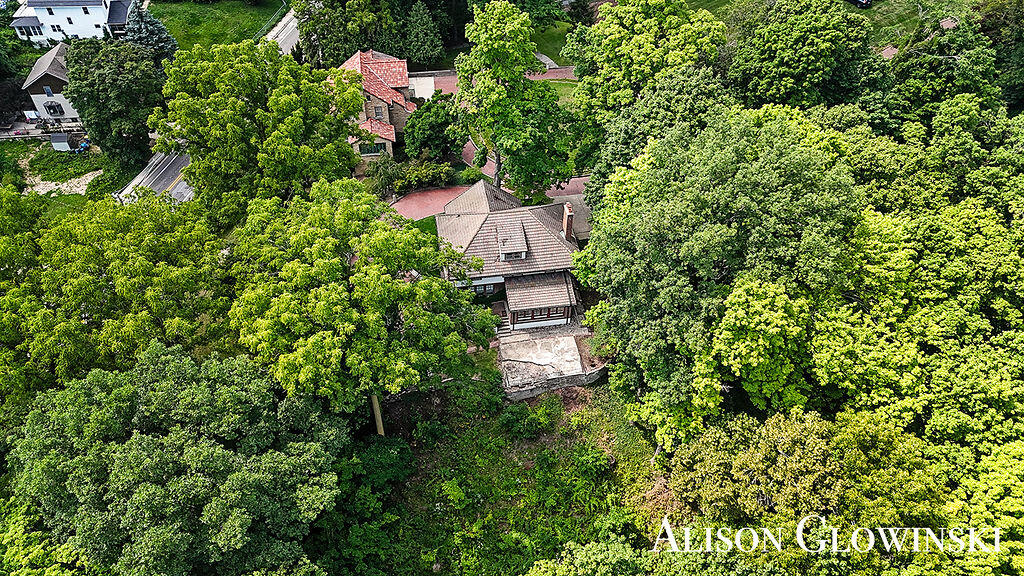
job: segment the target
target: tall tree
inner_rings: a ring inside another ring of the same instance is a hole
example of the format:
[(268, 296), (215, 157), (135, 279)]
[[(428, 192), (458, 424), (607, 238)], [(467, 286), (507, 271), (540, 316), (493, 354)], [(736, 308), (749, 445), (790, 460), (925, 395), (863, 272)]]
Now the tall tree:
[(73, 42), (67, 53), (68, 83), (65, 94), (82, 117), (83, 123), (91, 138), (106, 153), (124, 165), (141, 165), (149, 156), (149, 132), (146, 122), (153, 109), (164, 102), (161, 93), (163, 74), (154, 63), (154, 57), (150, 50), (122, 41), (107, 41), (91, 38)]
[(421, 0), (416, 0), (404, 24), (405, 33), (404, 50), (405, 57), (415, 63), (428, 64), (436, 61), (443, 54), (443, 48), (438, 28), (432, 17), (425, 3)]
[(484, 344), (495, 323), (493, 314), (471, 303), (471, 295), (440, 276), (445, 268), (457, 274), (459, 257), (453, 250), (437, 248), (436, 239), (408, 224), (367, 192), (362, 184), (354, 180), (314, 184), (309, 201), (298, 197), (286, 206), (277, 198), (254, 200), (250, 205), (245, 226), (238, 231), (233, 270), (238, 282), (238, 296), (230, 312), (232, 325), (239, 331), (240, 343), (254, 353), (291, 394), (317, 394), (328, 398), (335, 409), (350, 412), (365, 404), (368, 395), (441, 384), (446, 377), (457, 380), (475, 371), (466, 343)]
[(162, 70), (162, 62), (172, 59), (179, 46), (177, 42), (164, 25), (146, 9), (141, 7), (138, 3), (133, 3), (127, 18), (123, 39), (143, 48), (150, 50), (158, 67)]
[[(809, 320), (799, 299), (809, 294), (827, 293), (843, 285), (848, 269), (847, 246), (861, 218), (862, 192), (855, 190), (847, 167), (837, 160), (825, 133), (792, 109), (766, 108), (758, 111), (734, 110), (717, 117), (699, 134), (677, 131), (652, 147), (629, 168), (616, 173), (607, 187), (589, 243), (577, 259), (580, 280), (609, 298), (588, 312), (588, 319), (617, 353), (619, 361), (612, 369), (612, 382), (637, 404), (637, 414), (657, 431), (659, 441), (672, 448), (710, 416), (717, 413), (725, 390), (745, 384), (752, 398), (761, 398), (776, 409), (804, 403), (814, 376), (795, 357), (779, 360), (772, 355), (782, 349), (808, 354), (798, 336)], [(742, 292), (733, 284), (742, 278), (756, 284), (779, 283), (778, 287)], [(744, 306), (773, 311), (771, 315), (743, 315)], [(746, 381), (744, 374), (759, 378)]]
[(532, 28), (529, 16), (505, 0), (496, 0), (476, 9), (473, 23), (467, 26), (467, 37), (474, 45), (468, 53), (460, 54), (456, 61), (458, 76), (458, 89), (455, 102), (470, 132), (481, 137), (493, 152), (495, 161), (494, 184), (500, 187), (507, 174), (513, 188), (540, 189), (569, 176), (567, 144), (563, 123), (564, 115), (557, 103), (557, 96), (550, 85), (528, 79), (525, 74), (543, 71), (543, 65), (535, 58), (536, 44), (530, 40)]
[(185, 576), (204, 572), (239, 576), (309, 564), (301, 545), (315, 519), (332, 507), (339, 492), (339, 473), (344, 467), (341, 451), (349, 441), (347, 424), (316, 398), (284, 397), (274, 380), (244, 357), (195, 363), (183, 350), (154, 343), (141, 354), (136, 369), (126, 372), (95, 371), (37, 399), (13, 454), (20, 470), (15, 482), (17, 495), (36, 507), (56, 540), (82, 552), (89, 562), (120, 576)]
[(458, 123), (458, 113), (454, 106), (454, 94), (442, 94), (438, 89), (431, 98), (418, 107), (409, 117), (404, 132), (407, 154), (412, 157), (423, 157), (433, 160), (443, 160), (460, 153), (466, 141), (466, 137)]
[(131, 365), (137, 353), (154, 338), (191, 347), (213, 343), (221, 334), (218, 329), (226, 313), (222, 267), (218, 263), (219, 243), (193, 203), (175, 206), (169, 199), (146, 197), (123, 207), (111, 199), (91, 202), (38, 235), (38, 265), (25, 271), (23, 280), (5, 286), (0, 298), (3, 351), (1, 372), (27, 374), (48, 384), (80, 377), (93, 367), (115, 368)]
[(837, 3), (808, 0), (788, 0), (777, 2), (753, 1), (738, 4), (732, 20), (736, 29), (736, 47), (729, 66), (728, 77), (736, 85), (741, 98), (751, 106), (770, 102), (799, 106), (810, 106), (823, 103), (830, 105), (854, 100), (865, 80), (871, 77), (866, 67), (877, 59), (869, 44), (870, 27), (867, 18), (858, 14), (852, 14)]
[(192, 161), (183, 173), (197, 190), (196, 200), (206, 208), (217, 227), (226, 228), (240, 221), (250, 198), (277, 196), (286, 198), (303, 195), (312, 183), (321, 179), (331, 180), (349, 176), (359, 159), (347, 139), (359, 133), (352, 121), (364, 102), (357, 75), (336, 69), (320, 70), (297, 63), (271, 43), (246, 41), (235, 45), (198, 46), (179, 52), (169, 67), (164, 93), (168, 99), (167, 110), (157, 110), (149, 121), (159, 135), (156, 150), (188, 153)]
[(297, 0), (291, 5), (297, 17), (300, 42), (305, 59), (322, 67), (338, 67), (356, 51), (372, 49), (394, 54), (404, 45), (399, 22), (392, 14), (388, 0)]
[(711, 63), (717, 55), (717, 46), (725, 41), (725, 26), (704, 9), (691, 11), (683, 0), (624, 0), (619, 2), (602, 4), (598, 10), (598, 21), (593, 27), (579, 26), (570, 34), (565, 51), (576, 66), (576, 74), (580, 81), (575, 94), (575, 104), (599, 123), (607, 122), (623, 107), (631, 105), (642, 90), (664, 76), (684, 67)]

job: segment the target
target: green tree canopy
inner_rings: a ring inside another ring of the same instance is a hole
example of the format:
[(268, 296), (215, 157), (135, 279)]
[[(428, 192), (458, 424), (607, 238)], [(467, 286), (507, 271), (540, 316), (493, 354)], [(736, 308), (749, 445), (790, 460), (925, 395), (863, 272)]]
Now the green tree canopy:
[(92, 367), (112, 368), (129, 366), (154, 338), (191, 347), (209, 344), (220, 336), (220, 324), (228, 310), (222, 268), (218, 262), (219, 243), (194, 204), (175, 205), (163, 198), (145, 197), (133, 204), (122, 206), (110, 199), (88, 203), (79, 213), (70, 214), (38, 236), (38, 266), (27, 271), (23, 281), (5, 285), (0, 299), (3, 321), (4, 372), (14, 371), (44, 383), (81, 377)]
[[(612, 382), (638, 401), (639, 417), (658, 428), (660, 441), (675, 445), (671, 437), (718, 410), (723, 385), (737, 384), (734, 369), (757, 364), (759, 355), (771, 355), (773, 344), (752, 342), (715, 358), (709, 354), (716, 339), (723, 343), (738, 337), (742, 316), (730, 316), (728, 300), (734, 281), (777, 282), (793, 295), (827, 293), (844, 285), (848, 268), (847, 245), (861, 219), (862, 196), (855, 190), (847, 167), (838, 161), (837, 149), (825, 132), (791, 109), (770, 107), (755, 111), (737, 110), (712, 119), (707, 129), (692, 137), (684, 131), (673, 132), (634, 162), (634, 168), (618, 170), (605, 190), (605, 205), (596, 215), (590, 242), (577, 259), (579, 279), (608, 297), (587, 314), (602, 339), (614, 348), (620, 362), (612, 368)], [(807, 319), (797, 310), (777, 328), (796, 329)], [(802, 394), (778, 396), (778, 408), (802, 403)], [(811, 386), (805, 371), (785, 377), (805, 381), (795, 389)], [(773, 395), (764, 381), (752, 394)]]
[(179, 52), (169, 67), (164, 93), (168, 99), (167, 110), (155, 112), (149, 123), (159, 134), (157, 150), (188, 153), (192, 161), (183, 173), (196, 190), (196, 200), (209, 211), (211, 220), (220, 227), (227, 227), (241, 220), (249, 198), (279, 196), (284, 198), (303, 195), (312, 183), (322, 178), (331, 180), (349, 176), (358, 159), (347, 138), (359, 134), (352, 121), (362, 106), (363, 98), (357, 75), (339, 70), (318, 70), (296, 63), (290, 56), (282, 55), (274, 44), (246, 42), (232, 45), (198, 46)]
[(875, 59), (869, 44), (870, 27), (867, 18), (858, 14), (852, 14), (839, 3), (808, 0), (769, 1), (755, 0), (738, 4), (734, 12), (736, 44), (728, 70), (728, 78), (735, 84), (742, 99), (755, 106), (767, 103), (777, 103), (798, 106), (809, 106), (823, 103), (834, 104), (853, 100), (864, 82), (872, 77), (867, 68)]
[(332, 506), (338, 491), (339, 452), (349, 441), (346, 425), (316, 398), (285, 397), (274, 381), (244, 357), (195, 363), (182, 350), (152, 343), (139, 358), (137, 367), (129, 372), (92, 371), (85, 379), (69, 382), (65, 389), (39, 395), (13, 453), (19, 469), (15, 482), (18, 496), (36, 506), (56, 539), (82, 552), (89, 562), (126, 576), (183, 576), (199, 573), (239, 575), (291, 567), (304, 561), (302, 540), (309, 532), (311, 523)]
[(470, 51), (459, 55), (455, 62), (458, 75), (458, 89), (455, 102), (469, 131), (481, 137), (493, 153), (495, 161), (494, 184), (501, 187), (506, 177), (513, 188), (523, 190), (542, 190), (569, 177), (572, 168), (567, 164), (569, 143), (564, 124), (566, 117), (557, 103), (557, 94), (549, 84), (528, 79), (525, 74), (543, 71), (543, 65), (535, 58), (536, 44), (530, 40), (532, 27), (529, 16), (505, 0), (495, 0), (474, 10), (474, 20), (466, 29), (467, 39), (474, 44)]
[(661, 78), (687, 66), (710, 63), (715, 59), (719, 45), (725, 41), (725, 26), (705, 10), (691, 11), (683, 0), (624, 0), (619, 2), (602, 4), (599, 8), (598, 22), (592, 27), (578, 26), (570, 35), (564, 52), (576, 64), (575, 72), (580, 81), (575, 94), (575, 102), (585, 116), (601, 123), (611, 120), (619, 109), (632, 105), (641, 91)]
[(434, 21), (426, 4), (421, 0), (417, 0), (413, 5), (404, 24), (405, 35), (404, 40), (404, 55), (412, 62), (423, 64), (428, 64), (437, 60), (443, 53), (443, 47), (437, 25)]
[(409, 116), (404, 132), (407, 153), (411, 157), (425, 157), (432, 160), (443, 160), (459, 154), (467, 139), (458, 123), (458, 114), (454, 104), (454, 94), (442, 94), (438, 89), (432, 97), (421, 105)]
[(337, 410), (352, 411), (364, 402), (367, 395), (418, 387), (439, 386), (445, 377), (459, 378), (475, 372), (466, 344), (484, 345), (496, 321), (490, 312), (471, 304), (471, 295), (440, 276), (446, 270), (458, 275), (459, 255), (449, 248), (438, 248), (435, 238), (408, 224), (365, 191), (362, 184), (353, 180), (314, 184), (310, 200), (298, 198), (286, 206), (278, 197), (252, 201), (245, 226), (238, 231), (233, 270), (238, 282), (238, 297), (231, 309), (231, 324), (239, 331), (241, 344), (250, 350), (292, 394), (312, 393), (327, 397)]
[(73, 42), (67, 53), (68, 84), (64, 93), (81, 115), (84, 126), (90, 137), (103, 151), (124, 165), (141, 165), (149, 156), (149, 131), (146, 122), (154, 108), (163, 104), (161, 89), (164, 76), (154, 63), (154, 54), (147, 48), (121, 41), (112, 41), (91, 38)]

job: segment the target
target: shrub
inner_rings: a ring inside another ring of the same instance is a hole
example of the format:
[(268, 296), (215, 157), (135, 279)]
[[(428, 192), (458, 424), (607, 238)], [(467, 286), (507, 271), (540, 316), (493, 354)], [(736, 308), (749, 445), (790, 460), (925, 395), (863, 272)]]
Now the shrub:
[(86, 196), (92, 200), (96, 200), (111, 196), (123, 189), (135, 176), (138, 172), (138, 169), (126, 168), (115, 162), (111, 162), (102, 170), (104, 171), (89, 182), (86, 189)]
[(405, 193), (417, 189), (429, 187), (444, 186), (452, 183), (455, 176), (454, 170), (449, 164), (421, 161), (414, 161), (406, 164), (404, 173), (395, 183), (395, 190), (399, 193)]
[(457, 185), (471, 185), (485, 178), (485, 176), (480, 168), (474, 166), (470, 166), (460, 171), (456, 174), (455, 181)]
[(553, 431), (555, 426), (562, 418), (563, 409), (560, 398), (556, 395), (548, 395), (543, 397), (536, 407), (531, 410), (526, 404), (521, 402), (508, 405), (499, 418), (499, 423), (513, 438), (528, 440), (536, 439), (541, 433)]

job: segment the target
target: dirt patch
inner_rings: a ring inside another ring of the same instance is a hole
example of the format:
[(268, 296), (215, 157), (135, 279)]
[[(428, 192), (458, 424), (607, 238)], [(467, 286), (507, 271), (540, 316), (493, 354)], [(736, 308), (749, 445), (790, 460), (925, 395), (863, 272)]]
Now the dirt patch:
[(79, 177), (71, 179), (65, 182), (53, 182), (40, 180), (37, 176), (30, 176), (26, 179), (27, 191), (42, 194), (51, 194), (55, 192), (65, 194), (78, 194), (85, 195), (89, 182), (101, 174), (103, 170), (96, 170)]

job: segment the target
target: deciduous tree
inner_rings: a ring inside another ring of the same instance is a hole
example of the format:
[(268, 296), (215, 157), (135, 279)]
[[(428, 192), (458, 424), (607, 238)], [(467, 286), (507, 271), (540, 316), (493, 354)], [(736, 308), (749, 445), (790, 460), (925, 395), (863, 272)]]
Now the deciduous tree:
[(195, 363), (183, 350), (154, 343), (140, 357), (136, 369), (126, 372), (93, 371), (85, 378), (38, 397), (13, 454), (20, 470), (15, 480), (18, 496), (35, 505), (57, 542), (81, 551), (89, 563), (108, 569), (115, 575), (184, 576), (203, 572), (240, 576), (308, 564), (301, 545), (314, 520), (333, 507), (338, 488), (339, 455), (349, 441), (347, 425), (317, 398), (284, 397), (274, 380), (244, 357)]
[(347, 138), (359, 134), (353, 122), (364, 98), (356, 75), (340, 70), (318, 70), (295, 62), (290, 56), (282, 55), (274, 44), (246, 42), (232, 45), (198, 46), (179, 52), (169, 68), (164, 93), (168, 100), (167, 111), (157, 111), (149, 121), (159, 135), (157, 150), (188, 153), (192, 161), (183, 173), (196, 190), (196, 200), (208, 210), (213, 221), (221, 228), (233, 225), (243, 216), (250, 198), (278, 196), (284, 198), (303, 195), (312, 183), (322, 178), (330, 180), (349, 176), (358, 159)]
[(543, 71), (543, 65), (535, 58), (536, 45), (530, 40), (532, 29), (529, 17), (505, 0), (495, 0), (475, 10), (474, 22), (467, 26), (467, 37), (474, 45), (468, 53), (460, 54), (456, 61), (458, 73), (458, 89), (455, 102), (469, 130), (489, 144), (495, 160), (494, 184), (500, 187), (506, 177), (513, 188), (524, 190), (545, 189), (552, 184), (568, 178), (571, 168), (567, 165), (569, 144), (564, 127), (564, 115), (557, 103), (557, 95), (550, 85), (528, 79), (525, 74)]
[(314, 184), (310, 200), (297, 198), (287, 206), (278, 198), (253, 200), (234, 252), (238, 297), (231, 309), (231, 324), (239, 331), (240, 343), (251, 351), (292, 394), (316, 394), (328, 398), (335, 409), (350, 412), (364, 405), (368, 395), (438, 385), (448, 377), (458, 380), (474, 372), (473, 361), (466, 352), (468, 343), (484, 345), (496, 321), (490, 312), (471, 304), (471, 295), (440, 276), (445, 269), (458, 274), (459, 256), (449, 248), (437, 248), (436, 239), (408, 224), (366, 192), (362, 184), (353, 180)]
[(163, 83), (163, 74), (154, 63), (154, 55), (149, 49), (121, 41), (107, 41), (91, 38), (73, 42), (67, 53), (68, 81), (65, 94), (80, 114), (85, 128), (94, 142), (110, 156), (125, 165), (140, 165), (149, 157), (149, 131), (145, 122), (155, 107), (162, 105), (161, 87)]

